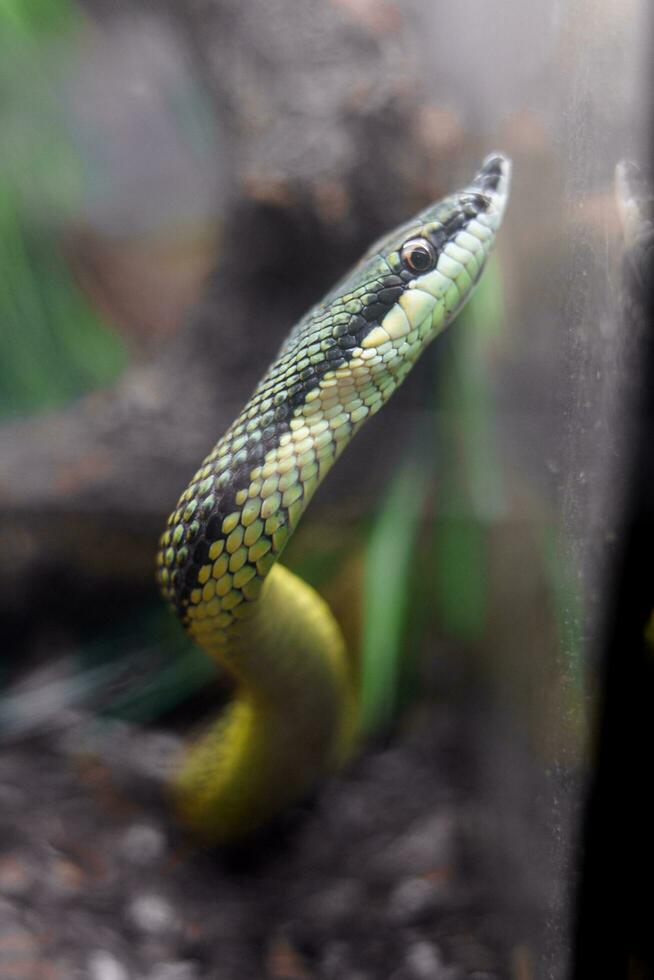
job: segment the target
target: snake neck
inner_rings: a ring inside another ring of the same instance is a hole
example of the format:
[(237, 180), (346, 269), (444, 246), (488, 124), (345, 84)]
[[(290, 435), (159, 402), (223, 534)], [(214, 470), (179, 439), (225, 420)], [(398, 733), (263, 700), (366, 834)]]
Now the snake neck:
[[(219, 655), (239, 632), (238, 624), (253, 617), (268, 573), (281, 554), (317, 488), (363, 423), (375, 413), (403, 380), (428, 339), (432, 321), (429, 316), (411, 334), (394, 358), (385, 358), (373, 348), (358, 351), (349, 361), (324, 373), (312, 387), (290, 384), (284, 351), (255, 392), (242, 414), (207, 458), (179, 500), (161, 540), (158, 558), (158, 576), (162, 591), (200, 646)], [(290, 365), (296, 376), (304, 370), (296, 358)]]

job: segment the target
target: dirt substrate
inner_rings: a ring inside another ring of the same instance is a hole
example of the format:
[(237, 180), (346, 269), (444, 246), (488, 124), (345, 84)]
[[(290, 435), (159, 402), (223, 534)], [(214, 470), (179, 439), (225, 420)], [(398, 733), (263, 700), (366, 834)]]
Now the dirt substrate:
[(509, 950), (511, 926), (492, 898), (479, 860), (472, 858), (468, 827), (478, 824), (475, 805), (456, 774), (465, 771), (463, 719), (439, 707), (357, 761), (344, 776), (323, 787), (315, 800), (287, 815), (261, 837), (228, 854), (196, 851), (173, 826), (156, 795), (136, 791), (133, 776), (116, 778), (117, 758), (126, 751), (140, 766), (161, 749), (167, 754), (166, 737), (140, 733), (121, 724), (101, 736), (109, 763), (88, 750), (99, 736), (85, 735), (79, 719), (68, 730), (5, 747), (0, 758), (0, 978), (29, 980), (247, 980), (266, 977), (282, 980), (477, 980), (530, 975), (520, 971), (520, 948)]

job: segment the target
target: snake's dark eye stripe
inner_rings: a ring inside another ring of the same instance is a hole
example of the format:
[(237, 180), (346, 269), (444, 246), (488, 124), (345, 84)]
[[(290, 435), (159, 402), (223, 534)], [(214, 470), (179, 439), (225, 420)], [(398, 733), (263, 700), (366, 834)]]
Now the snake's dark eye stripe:
[(491, 199), (488, 195), (481, 193), (469, 193), (460, 197), (459, 203), (465, 214), (469, 217), (474, 217), (480, 213), (486, 211), (489, 207), (491, 203)]
[(418, 274), (424, 273), (430, 270), (436, 264), (436, 254), (434, 248), (428, 240), (423, 238), (415, 238), (408, 241), (404, 244), (401, 250), (401, 258), (404, 265), (410, 272)]

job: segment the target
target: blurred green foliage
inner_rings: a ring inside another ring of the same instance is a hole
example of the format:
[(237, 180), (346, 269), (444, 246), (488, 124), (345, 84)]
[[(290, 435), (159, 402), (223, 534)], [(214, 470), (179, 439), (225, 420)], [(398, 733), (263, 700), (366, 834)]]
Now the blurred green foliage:
[(0, 77), (2, 140), (0, 151), (0, 417), (52, 407), (115, 379), (127, 362), (123, 344), (82, 295), (74, 281), (62, 251), (62, 222), (72, 214), (84, 174), (67, 135), (65, 114), (58, 98), (65, 66), (72, 55), (75, 38), (81, 22), (76, 8), (63, 0), (29, 0), (20, 3), (0, 0)]
[[(502, 522), (511, 519), (494, 402), (492, 358), (501, 343), (505, 317), (499, 261), (494, 257), (464, 311), (433, 349), (437, 379), (431, 429), (414, 433), (415, 442), (381, 505), (369, 533), (365, 555), (365, 576), (362, 603), (362, 704), (365, 731), (372, 733), (386, 728), (408, 697), (415, 696), (416, 657), (428, 647), (430, 656), (438, 657), (438, 636), (472, 652), (488, 639), (489, 619), (493, 598), (493, 538)], [(570, 571), (570, 561), (553, 515), (543, 500), (537, 507), (544, 515), (545, 532), (533, 534), (533, 559), (550, 599), (533, 628), (543, 631), (553, 615), (560, 656), (552, 666), (560, 691), (543, 692), (545, 699), (562, 697), (569, 715), (582, 716), (583, 691), (580, 590)], [(485, 666), (491, 671), (507, 669), (498, 663)]]
[(393, 481), (370, 532), (366, 552), (366, 570), (362, 600), (363, 625), (361, 659), (361, 703), (363, 731), (372, 732), (389, 725), (396, 711), (405, 642), (407, 613), (411, 607), (412, 569), (416, 560), (415, 546), (422, 515), (428, 483), (428, 467), (410, 459), (401, 469)]
[(437, 439), (440, 451), (436, 518), (431, 546), (435, 604), (439, 626), (445, 634), (462, 643), (469, 644), (479, 641), (485, 628), (489, 594), (488, 534), (491, 523), (506, 513), (502, 468), (498, 450), (489, 362), (492, 345), (498, 341), (505, 320), (502, 287), (497, 260), (492, 258), (479, 286), (454, 326), (445, 338), (437, 395)]
[(65, 30), (77, 24), (78, 14), (76, 8), (63, 0), (0, 0), (0, 24), (10, 31), (14, 39), (22, 37), (31, 42), (37, 36), (54, 31)]
[[(473, 500), (486, 509), (490, 490), (493, 510), (500, 508), (502, 499), (500, 467), (492, 441), (492, 404), (484, 353), (489, 340), (501, 327), (503, 311), (500, 279), (496, 264), (491, 263), (478, 289), (455, 324), (439, 342), (436, 351), (440, 377), (431, 427), (416, 434), (404, 463), (387, 494), (369, 534), (365, 559), (362, 654), (362, 709), (364, 730), (371, 733), (387, 727), (397, 712), (413, 669), (411, 653), (421, 641), (420, 630), (437, 621), (439, 630), (460, 642), (473, 643), (483, 632), (488, 594), (486, 525), (474, 515)], [(433, 500), (435, 513), (429, 521), (425, 513)], [(419, 531), (431, 527), (431, 534), (423, 535), (419, 544)]]

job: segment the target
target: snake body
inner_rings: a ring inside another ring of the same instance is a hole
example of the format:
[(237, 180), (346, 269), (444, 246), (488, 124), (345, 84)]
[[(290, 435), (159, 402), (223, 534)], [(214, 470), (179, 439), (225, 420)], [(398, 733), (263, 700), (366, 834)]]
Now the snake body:
[(323, 773), (341, 764), (354, 744), (357, 726), (357, 696), (342, 634), (329, 608), (307, 584), (276, 563), (316, 489), (359, 428), (379, 410), (408, 373), (425, 346), (452, 321), (478, 281), (500, 224), (508, 193), (510, 165), (501, 155), (489, 156), (469, 186), (431, 206), (375, 244), (349, 274), (293, 327), (275, 359), (242, 411), (205, 460), (183, 492), (161, 538), (156, 570), (162, 592), (196, 642), (226, 667), (238, 682), (235, 699), (218, 721), (187, 752), (175, 780), (174, 792), (180, 816), (207, 840), (219, 842), (249, 831), (304, 794)]

